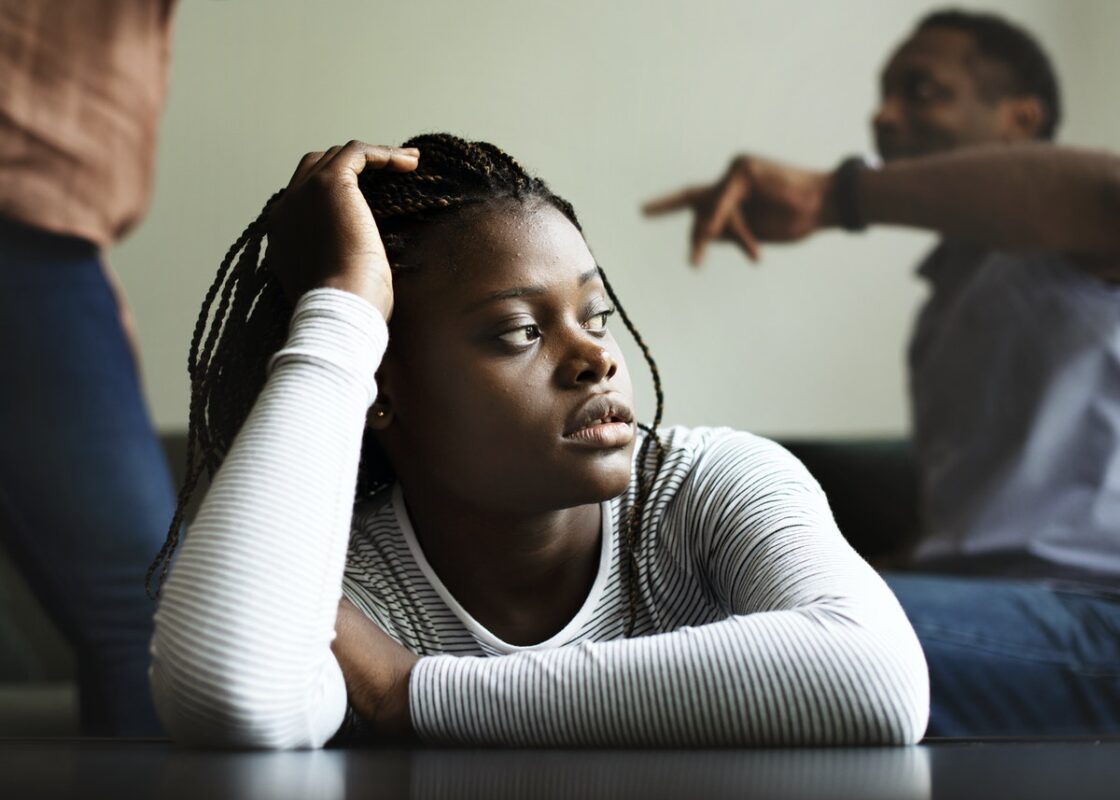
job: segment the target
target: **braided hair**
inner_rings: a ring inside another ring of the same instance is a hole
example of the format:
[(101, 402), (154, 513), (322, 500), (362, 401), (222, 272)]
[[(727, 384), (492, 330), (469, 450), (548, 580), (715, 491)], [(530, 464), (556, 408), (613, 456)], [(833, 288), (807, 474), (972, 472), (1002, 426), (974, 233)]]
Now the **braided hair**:
[[(210, 478), (217, 471), (264, 385), (269, 358), (283, 346), (293, 310), (266, 258), (260, 259), (269, 216), (282, 191), (275, 194), (227, 252), (204, 299), (190, 345), (188, 371), (191, 388), (185, 477), (166, 541), (146, 573), (146, 585), (151, 595), (154, 576), (157, 594), (169, 570), (189, 502), (204, 473)], [(491, 143), (467, 141), (448, 134), (423, 134), (404, 143), (403, 147), (418, 147), (422, 154), (417, 170), (405, 173), (369, 169), (359, 175), (359, 185), (377, 225), (393, 274), (412, 268), (405, 256), (424, 228), (465, 209), (505, 201), (551, 204), (583, 233), (572, 205), (552, 192), (545, 182), (528, 174), (517, 161)], [(653, 423), (639, 426), (645, 433), (637, 460), (636, 496), (621, 520), (622, 544), (625, 549), (630, 613), (627, 635), (633, 635), (637, 611), (637, 543), (644, 509), (665, 454), (656, 432), (662, 418), (663, 393), (657, 365), (600, 267), (599, 275), (620, 317), (638, 345), (652, 373), (656, 403)], [(357, 487), (359, 500), (395, 480), (391, 465), (368, 431), (363, 440)]]

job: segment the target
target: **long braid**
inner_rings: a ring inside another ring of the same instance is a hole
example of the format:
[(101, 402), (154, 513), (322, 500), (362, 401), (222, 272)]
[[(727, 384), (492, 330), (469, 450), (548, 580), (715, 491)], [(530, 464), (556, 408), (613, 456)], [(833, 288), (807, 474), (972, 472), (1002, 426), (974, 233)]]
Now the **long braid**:
[[(650, 370), (654, 385), (656, 403), (653, 423), (648, 426), (638, 423), (640, 427), (646, 434), (638, 453), (637, 464), (638, 489), (634, 503), (629, 506), (623, 524), (623, 537), (626, 546), (628, 603), (630, 612), (627, 630), (627, 638), (633, 636), (636, 623), (638, 592), (638, 538), (645, 506), (652, 491), (653, 480), (660, 471), (665, 457), (665, 451), (657, 433), (663, 417), (664, 397), (659, 370), (648, 346), (620, 302), (602, 267), (599, 267), (599, 275), (609, 296), (625, 326), (638, 345)], [(652, 472), (648, 469), (648, 457), (651, 446), (657, 449)]]
[[(166, 541), (147, 572), (146, 582), (150, 595), (157, 570), (156, 594), (167, 576), (187, 508), (204, 472), (213, 477), (264, 385), (268, 360), (284, 344), (292, 309), (261, 252), (271, 211), (282, 192), (277, 192), (227, 252), (206, 295), (192, 337), (187, 365), (191, 386), (186, 473)], [(393, 273), (412, 268), (406, 257), (415, 235), (432, 222), (466, 208), (504, 200), (547, 203), (560, 211), (579, 230), (583, 232), (572, 205), (553, 193), (543, 181), (530, 175), (516, 160), (490, 143), (468, 141), (445, 134), (424, 134), (404, 143), (404, 147), (418, 147), (423, 155), (416, 170), (407, 174), (368, 169), (359, 176), (359, 186), (377, 224)], [(653, 374), (657, 403), (653, 426), (640, 426), (646, 433), (637, 458), (637, 497), (622, 519), (621, 541), (627, 552), (630, 617), (626, 635), (634, 634), (638, 601), (637, 543), (644, 509), (665, 453), (656, 431), (662, 419), (663, 395), (659, 373), (646, 345), (600, 269), (601, 278), (626, 327), (635, 338)], [(392, 468), (371, 435), (364, 437), (358, 480), (358, 496), (365, 496), (394, 479)], [(650, 447), (657, 448), (650, 474)]]
[[(242, 233), (227, 252), (220, 265), (214, 281), (207, 291), (193, 334), (188, 355), (188, 374), (191, 386), (186, 461), (186, 475), (177, 495), (177, 503), (166, 540), (146, 572), (145, 589), (153, 597), (152, 580), (158, 569), (157, 592), (168, 574), (171, 557), (178, 545), (187, 507), (204, 469), (212, 475), (221, 461), (213, 445), (207, 418), (209, 411), (209, 385), (211, 378), (212, 353), (227, 320), (227, 312), (234, 289), (240, 285), (243, 274), (257, 261), (269, 214), (282, 192), (277, 192), (266, 204), (260, 215)], [(218, 303), (208, 335), (206, 325), (216, 298)]]

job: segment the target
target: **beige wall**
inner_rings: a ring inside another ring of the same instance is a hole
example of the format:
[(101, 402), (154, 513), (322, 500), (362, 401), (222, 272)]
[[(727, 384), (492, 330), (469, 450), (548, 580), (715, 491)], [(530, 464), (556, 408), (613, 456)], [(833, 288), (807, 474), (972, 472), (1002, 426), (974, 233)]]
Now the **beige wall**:
[[(862, 237), (829, 233), (800, 246), (770, 248), (757, 270), (721, 247), (699, 273), (685, 267), (686, 218), (648, 223), (636, 211), (642, 199), (687, 182), (708, 180), (721, 171), (731, 154), (746, 149), (821, 168), (869, 147), (867, 119), (875, 101), (876, 74), (888, 52), (930, 4), (905, 0), (692, 0), (688, 3), (627, 0), (380, 2), (358, 0), (187, 0), (179, 8), (170, 99), (163, 122), (154, 205), (140, 229), (110, 255), (132, 301), (142, 340), (145, 383), (156, 423), (163, 429), (186, 426), (186, 351), (199, 303), (225, 250), (273, 191), (284, 184), (302, 152), (352, 138), (396, 144), (417, 131), (444, 130), (493, 141), (517, 156), (575, 204), (594, 250), (659, 359), (665, 381), (668, 422), (727, 425), (775, 434), (896, 433), (906, 428), (904, 349), (910, 321), (924, 293), (911, 268), (931, 238), (914, 232), (876, 231)], [(1051, 51), (1066, 87), (1068, 121), (1061, 138), (1070, 143), (1120, 149), (1120, 120), (1113, 87), (1120, 72), (1120, 2), (1004, 2), (986, 4), (1032, 27)], [(653, 411), (645, 371), (630, 347), (644, 417)]]

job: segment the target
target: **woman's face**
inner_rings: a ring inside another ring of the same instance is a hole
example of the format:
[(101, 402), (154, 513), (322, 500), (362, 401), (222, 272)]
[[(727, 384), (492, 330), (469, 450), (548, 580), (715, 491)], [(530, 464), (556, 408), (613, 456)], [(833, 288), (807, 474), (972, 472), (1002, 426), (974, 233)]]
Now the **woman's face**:
[(377, 435), (403, 485), (430, 497), (449, 496), (477, 507), (511, 513), (542, 512), (605, 500), (622, 493), (628, 485), (634, 438), (631, 380), (609, 325), (613, 308), (582, 235), (557, 209), (545, 204), (522, 205), (513, 202), (467, 210), (463, 216), (431, 228), (408, 256), (415, 268), (395, 280), (395, 305), (390, 327), (390, 346), (379, 372), (379, 401), (388, 413)]

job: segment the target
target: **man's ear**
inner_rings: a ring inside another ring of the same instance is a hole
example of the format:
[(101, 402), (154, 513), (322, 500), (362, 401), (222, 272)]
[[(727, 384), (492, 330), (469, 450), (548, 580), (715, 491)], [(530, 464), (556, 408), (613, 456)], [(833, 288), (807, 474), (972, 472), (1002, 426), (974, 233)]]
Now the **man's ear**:
[(1044, 123), (1046, 114), (1040, 98), (1030, 95), (1007, 98), (1001, 101), (1000, 117), (1001, 137), (1005, 142), (1011, 142), (1038, 139)]

